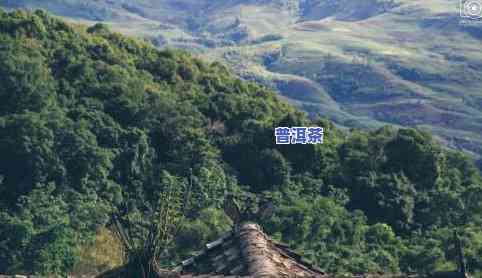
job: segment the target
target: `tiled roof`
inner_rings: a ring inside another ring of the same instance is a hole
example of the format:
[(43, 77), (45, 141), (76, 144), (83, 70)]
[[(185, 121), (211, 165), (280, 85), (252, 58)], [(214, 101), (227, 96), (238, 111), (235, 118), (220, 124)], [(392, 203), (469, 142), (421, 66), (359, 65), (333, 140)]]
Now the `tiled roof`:
[[(264, 233), (259, 225), (252, 223), (237, 224), (234, 229), (217, 240), (207, 244), (199, 254), (184, 261), (174, 270), (168, 270), (156, 269), (157, 278), (286, 278), (333, 278), (337, 275), (325, 273), (285, 245), (272, 240)], [(430, 274), (417, 274), (413, 275), (403, 274), (367, 274), (348, 276), (352, 278), (465, 278), (469, 277), (463, 270), (448, 272), (438, 272)], [(120, 267), (102, 274), (96, 278), (130, 278), (131, 275), (127, 274), (124, 267)]]
[(290, 249), (285, 245), (275, 242), (268, 237), (257, 224), (249, 223), (245, 223), (238, 226), (231, 232), (226, 234), (216, 241), (207, 244), (204, 250), (198, 255), (184, 261), (176, 270), (186, 277), (199, 277), (236, 276), (271, 277), (323, 277), (327, 275)]

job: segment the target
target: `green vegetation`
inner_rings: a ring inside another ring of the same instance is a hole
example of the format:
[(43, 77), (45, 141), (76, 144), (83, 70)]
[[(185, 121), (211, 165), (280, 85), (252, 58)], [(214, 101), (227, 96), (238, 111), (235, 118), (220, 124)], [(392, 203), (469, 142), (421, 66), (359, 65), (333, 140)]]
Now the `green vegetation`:
[(278, 91), (295, 105), (311, 115), (321, 114), (341, 126), (376, 129), (388, 123), (401, 126), (424, 128), (443, 139), (444, 143), (453, 148), (468, 151), (480, 159), (482, 152), (482, 124), (481, 88), (482, 55), (477, 47), (482, 37), (481, 24), (462, 24), (457, 1), (435, 0), (240, 0), (233, 1), (213, 0), (146, 0), (116, 1), (56, 0), (36, 1), (32, 0), (3, 1), (1, 5), (11, 8), (42, 8), (80, 22), (105, 22), (120, 32), (149, 40), (159, 47), (170, 46), (186, 49), (213, 60), (223, 60), (243, 78), (258, 81)]
[[(482, 272), (482, 180), (473, 162), (461, 153), (445, 150), (428, 133), (412, 129), (382, 128), (374, 132), (342, 131), (326, 120), (313, 120), (277, 98), (275, 93), (258, 85), (238, 80), (220, 63), (207, 64), (181, 51), (158, 50), (148, 44), (113, 33), (100, 24), (88, 28), (71, 26), (40, 11), (33, 13), (0, 11), (0, 273), (64, 274), (90, 265), (99, 271), (122, 263), (119, 245), (105, 229), (112, 229), (112, 214), (119, 215), (119, 221), (128, 225), (134, 250), (140, 245), (158, 208), (171, 212), (179, 228), (177, 234), (165, 234), (165, 252), (155, 251), (163, 266), (173, 266), (231, 227), (221, 208), (227, 193), (241, 200), (249, 193), (273, 200), (277, 209), (272, 219), (258, 219), (271, 235), (303, 253), (327, 271), (339, 272), (427, 272), (454, 268), (455, 248), (451, 236), (454, 228), (458, 230), (464, 243), (469, 272)], [(326, 130), (325, 145), (274, 145), (273, 131), (276, 126), (322, 125)], [(100, 237), (113, 242), (111, 261), (92, 255), (93, 250), (105, 250), (105, 246), (95, 246)], [(175, 192), (169, 204), (164, 203), (166, 192)]]

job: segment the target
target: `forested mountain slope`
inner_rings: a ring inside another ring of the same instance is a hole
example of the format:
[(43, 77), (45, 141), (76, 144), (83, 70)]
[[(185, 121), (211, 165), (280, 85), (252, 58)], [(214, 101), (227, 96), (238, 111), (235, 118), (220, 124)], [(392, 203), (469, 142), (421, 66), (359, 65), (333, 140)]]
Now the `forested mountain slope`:
[[(166, 266), (173, 266), (231, 227), (221, 208), (226, 194), (234, 195), (241, 205), (246, 197), (272, 200), (276, 208), (274, 217), (258, 220), (270, 235), (298, 250), (326, 271), (341, 273), (382, 272), (428, 272), (455, 268), (454, 259), (456, 255), (452, 234), (456, 228), (462, 238), (469, 271), (476, 274), (482, 270), (482, 182), (479, 172), (472, 161), (461, 153), (445, 150), (428, 133), (412, 129), (383, 128), (372, 132), (352, 131), (343, 133), (326, 120), (309, 120), (307, 116), (278, 98), (274, 92), (255, 84), (238, 79), (219, 63), (208, 64), (181, 51), (161, 51), (148, 44), (111, 32), (103, 25), (88, 27), (68, 24), (41, 11), (33, 13), (0, 11), (0, 273), (58, 273), (100, 271), (120, 263), (120, 252), (106, 228), (110, 228), (112, 213), (134, 227), (135, 240), (141, 240), (146, 223), (167, 190), (175, 190), (171, 202), (178, 204), (175, 215), (180, 227), (168, 245), (162, 263)], [(305, 126), (320, 125), (326, 129), (324, 145), (274, 145), (273, 131), (276, 126)]]
[(217, 0), (138, 0), (120, 1), (100, 0), (96, 1), (76, 0), (2, 0), (0, 5), (11, 8), (43, 8), (76, 21), (107, 22), (119, 31), (149, 39), (159, 46), (172, 46), (188, 49), (211, 59), (224, 61), (245, 79), (253, 79), (270, 86), (303, 110), (315, 115), (319, 113), (340, 125), (349, 127), (376, 128), (388, 123), (396, 125), (425, 128), (443, 139), (445, 144), (480, 155), (482, 142), (482, 58), (479, 47), (482, 36), (482, 25), (476, 21), (465, 24), (460, 16), (458, 0)]

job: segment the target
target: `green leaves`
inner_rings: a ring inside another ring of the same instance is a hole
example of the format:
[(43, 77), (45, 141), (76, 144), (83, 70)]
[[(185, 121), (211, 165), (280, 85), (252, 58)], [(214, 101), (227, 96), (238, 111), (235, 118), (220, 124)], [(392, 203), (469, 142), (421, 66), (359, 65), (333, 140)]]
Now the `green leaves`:
[(351, 272), (358, 273), (380, 271), (399, 272), (399, 256), (405, 247), (402, 242), (395, 234), (391, 227), (385, 224), (368, 225), (365, 218), (360, 211), (351, 213), (329, 198), (324, 197), (306, 198), (294, 195), (291, 201), (281, 201), (281, 204), (276, 204), (279, 208), (275, 216), (264, 225), (273, 233), (279, 232), (282, 241), (288, 243), (297, 249), (303, 252), (326, 271), (337, 273)]
[(55, 187), (52, 183), (46, 186), (40, 185), (27, 196), (21, 198), (18, 213), (10, 214), (4, 213), (0, 214), (0, 233), (3, 239), (0, 244), (1, 261), (5, 263), (0, 265), (3, 271), (9, 273), (27, 273), (56, 274), (60, 275), (68, 273), (75, 263), (76, 259), (78, 240), (71, 224), (70, 208), (61, 198), (54, 195)]
[(440, 174), (443, 156), (440, 145), (434, 143), (432, 137), (428, 134), (424, 132), (411, 129), (407, 129), (399, 131), (394, 139), (386, 145), (387, 167), (392, 171), (402, 171), (409, 179), (417, 181), (417, 189), (424, 190), (428, 190), (434, 186), (436, 181)]
[(195, 219), (184, 219), (180, 224), (178, 233), (176, 236), (176, 253), (174, 254), (176, 258), (181, 259), (191, 255), (195, 252), (202, 249), (205, 244), (214, 240), (215, 240), (223, 234), (231, 229), (231, 220), (220, 210), (215, 208), (209, 207), (199, 211), (199, 216)]
[[(0, 25), (0, 272), (67, 274), (79, 257), (78, 251), (83, 244), (90, 246), (97, 228), (108, 226), (110, 214), (119, 214), (122, 221), (131, 224), (129, 234), (138, 251), (154, 247), (154, 256), (160, 257), (158, 246), (163, 247), (162, 262), (169, 267), (191, 254), (200, 246), (230, 228), (231, 223), (220, 209), (226, 195), (266, 197), (276, 203), (274, 217), (261, 220), (268, 232), (276, 238), (287, 242), (329, 272), (420, 271), (449, 268), (452, 253), (447, 231), (457, 227), (464, 230), (465, 241), (473, 243), (466, 251), (470, 269), (481, 270), (480, 226), (482, 222), (482, 184), (480, 174), (470, 159), (458, 153), (445, 151), (429, 134), (416, 130), (385, 128), (370, 132), (340, 130), (326, 120), (310, 121), (307, 116), (278, 99), (274, 93), (257, 85), (236, 79), (221, 63), (206, 64), (186, 53), (174, 50), (160, 51), (141, 42), (114, 34), (100, 24), (89, 28), (70, 26), (41, 12), (33, 14), (18, 12), (8, 14), (1, 12)], [(277, 126), (304, 126), (321, 125), (326, 129), (326, 144), (317, 146), (278, 146), (274, 144), (273, 131)], [(146, 237), (155, 243), (146, 247)]]
[[(62, 226), (57, 226), (46, 232), (38, 234), (35, 239), (31, 244), (31, 248), (29, 254), (26, 258), (25, 266), (28, 266), (31, 270), (28, 272), (43, 274), (51, 274), (64, 275), (70, 271), (74, 266), (78, 259), (79, 250), (77, 248), (78, 244), (75, 239), (75, 231), (66, 225), (60, 225)], [(30, 262), (34, 263), (29, 267)]]
[(2, 16), (0, 19), (0, 32), (7, 33), (13, 37), (22, 37), (22, 36), (43, 38), (46, 34), (47, 29), (43, 21), (42, 15), (44, 16), (46, 15), (39, 12), (32, 14), (22, 11), (16, 11), (11, 13), (7, 16)]
[(38, 112), (47, 109), (53, 105), (55, 100), (55, 84), (45, 61), (45, 57), (36, 48), (40, 46), (26, 40), (16, 40), (0, 37), (0, 43), (2, 47), (0, 50), (0, 85), (0, 97), (2, 100), (0, 103), (0, 116), (27, 111)]

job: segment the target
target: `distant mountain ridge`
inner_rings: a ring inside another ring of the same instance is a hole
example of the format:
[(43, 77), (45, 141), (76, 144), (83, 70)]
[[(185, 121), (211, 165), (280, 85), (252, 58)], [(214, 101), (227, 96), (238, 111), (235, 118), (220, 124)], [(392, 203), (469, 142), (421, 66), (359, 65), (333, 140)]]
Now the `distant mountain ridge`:
[(52, 0), (44, 1), (22, 0), (18, 1), (2, 0), (0, 6), (11, 8), (44, 8), (56, 14), (86, 23), (102, 21), (123, 33), (147, 38), (160, 47), (169, 46), (184, 48), (212, 60), (223, 60), (245, 79), (255, 80), (279, 90), (281, 94), (310, 114), (320, 114), (343, 126), (373, 128), (389, 123), (400, 126), (412, 126), (430, 130), (452, 147), (463, 149), (477, 155), (482, 154), (482, 56), (479, 48), (482, 37), (482, 24), (463, 25), (459, 12), (458, 0), (278, 0), (188, 0), (112, 1)]
[[(65, 22), (42, 10), (5, 12), (0, 8), (0, 273), (31, 275), (43, 277), (90, 277), (127, 263), (124, 277), (155, 277), (144, 272), (152, 266), (170, 269), (196, 257), (194, 265), (200, 271), (213, 263), (209, 258), (227, 255), (215, 250), (207, 258), (198, 256), (198, 251), (244, 221), (256, 221), (273, 240), (285, 242), (287, 248), (307, 258), (306, 265), (316, 265), (326, 273), (345, 276), (360, 273), (406, 273), (423, 274), (456, 269), (453, 234), (456, 229), (464, 246), (467, 269), (474, 278), (482, 278), (482, 177), (470, 158), (460, 152), (444, 149), (428, 132), (388, 126), (369, 132), (356, 129), (346, 133), (324, 119), (310, 119), (271, 90), (235, 77), (222, 62), (208, 63), (184, 51), (155, 49), (151, 44), (113, 32), (102, 23), (89, 26)], [(317, 94), (325, 89), (313, 79), (286, 74), (278, 74), (279, 86), (285, 92), (303, 91), (303, 95), (285, 95), (305, 102), (337, 104), (328, 94)], [(318, 126), (324, 128), (324, 144), (277, 145), (273, 128), (280, 126)], [(265, 35), (252, 42), (240, 42), (244, 50), (254, 51), (280, 39), (275, 36)], [(275, 67), (282, 60), (293, 61), (284, 49), (282, 55), (265, 57), (262, 62)], [(249, 272), (233, 273), (231, 266), (214, 262), (217, 274), (247, 276)], [(383, 68), (356, 60), (357, 69), (383, 73)], [(327, 56), (326, 71), (336, 77), (332, 67), (340, 62)], [(227, 61), (242, 57), (233, 49)], [(224, 258), (233, 263), (239, 262), (227, 248), (230, 254)], [(335, 100), (343, 106), (349, 96)], [(322, 77), (329, 85), (331, 76)]]

